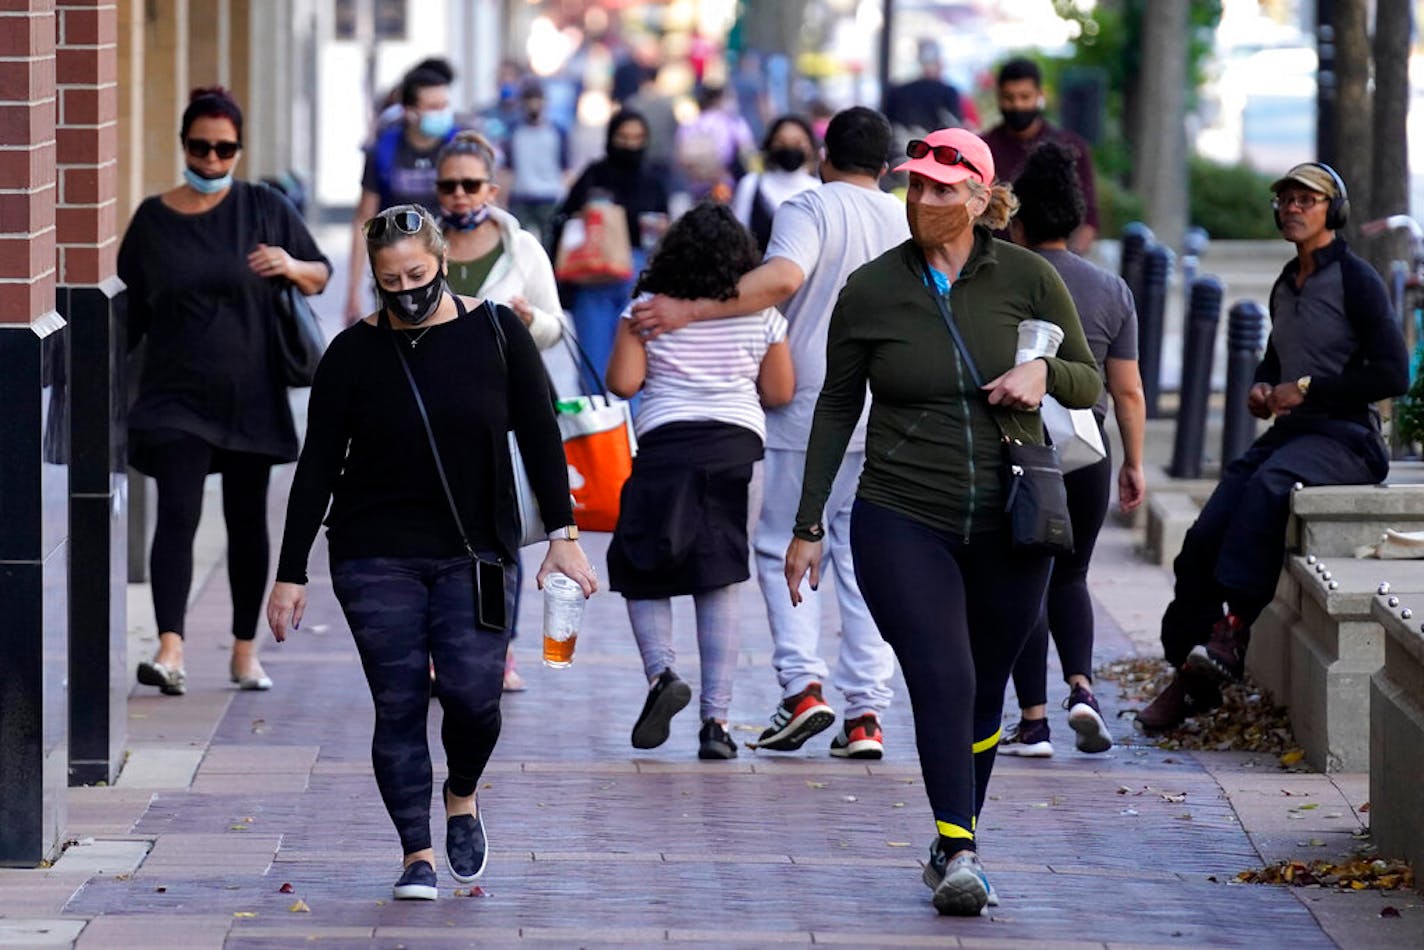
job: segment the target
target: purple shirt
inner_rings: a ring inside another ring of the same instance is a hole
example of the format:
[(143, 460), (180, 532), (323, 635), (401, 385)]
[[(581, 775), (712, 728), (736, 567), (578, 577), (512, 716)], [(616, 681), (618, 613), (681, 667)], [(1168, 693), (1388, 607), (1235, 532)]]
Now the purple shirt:
[(1012, 183), (1022, 171), (1029, 154), (1041, 141), (1053, 141), (1075, 152), (1077, 156), (1077, 170), (1085, 205), (1084, 223), (1097, 230), (1099, 225), (1094, 176), (1090, 148), (1082, 138), (1071, 131), (1053, 126), (1044, 120), (1039, 134), (1031, 138), (1019, 138), (1002, 123), (983, 134), (982, 138), (989, 147), (994, 160), (996, 176), (1001, 181)]

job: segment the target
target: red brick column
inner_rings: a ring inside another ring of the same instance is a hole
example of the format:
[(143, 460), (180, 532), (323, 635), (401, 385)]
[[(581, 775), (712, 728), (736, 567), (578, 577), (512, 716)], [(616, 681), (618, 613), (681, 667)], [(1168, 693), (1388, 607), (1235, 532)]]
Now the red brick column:
[(55, 113), (55, 32), (52, 0), (0, 0), (0, 323), (27, 323), (55, 307)]
[(57, 157), (59, 165), (57, 225), (59, 282), (68, 286), (96, 284), (115, 274), (117, 243), (118, 58), (117, 53), (118, 15), (116, 3), (78, 0), (57, 0), (58, 49), (56, 56), (58, 87)]

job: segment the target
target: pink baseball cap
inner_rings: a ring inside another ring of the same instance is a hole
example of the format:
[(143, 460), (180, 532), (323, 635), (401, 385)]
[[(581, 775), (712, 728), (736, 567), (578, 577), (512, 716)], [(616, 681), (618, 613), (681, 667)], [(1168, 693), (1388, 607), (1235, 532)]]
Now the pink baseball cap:
[(975, 134), (960, 128), (947, 128), (932, 132), (923, 139), (911, 140), (906, 147), (911, 159), (896, 167), (893, 171), (915, 173), (945, 184), (954, 184), (972, 177), (988, 187), (993, 184), (995, 172), (993, 157), (987, 144)]

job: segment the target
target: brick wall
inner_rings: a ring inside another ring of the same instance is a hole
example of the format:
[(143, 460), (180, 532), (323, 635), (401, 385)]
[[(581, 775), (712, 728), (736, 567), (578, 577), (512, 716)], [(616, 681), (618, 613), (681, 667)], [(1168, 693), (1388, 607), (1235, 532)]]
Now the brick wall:
[(54, 0), (0, 0), (0, 323), (27, 323), (55, 307), (56, 101), (55, 30), (53, 20)]
[(118, 131), (118, 12), (116, 3), (78, 0), (57, 0), (55, 23), (57, 38), (56, 64), (58, 101), (56, 138), (59, 169), (57, 202), (58, 280), (68, 286), (96, 284), (114, 274), (117, 249)]

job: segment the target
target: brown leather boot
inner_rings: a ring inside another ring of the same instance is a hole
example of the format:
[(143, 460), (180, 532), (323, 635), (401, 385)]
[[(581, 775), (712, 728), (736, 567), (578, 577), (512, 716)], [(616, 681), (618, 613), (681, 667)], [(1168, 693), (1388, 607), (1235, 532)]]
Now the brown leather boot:
[(1181, 669), (1153, 701), (1137, 713), (1136, 723), (1146, 734), (1155, 734), (1173, 729), (1181, 725), (1187, 718), (1207, 712), (1220, 706), (1222, 700), (1219, 689), (1210, 680)]

